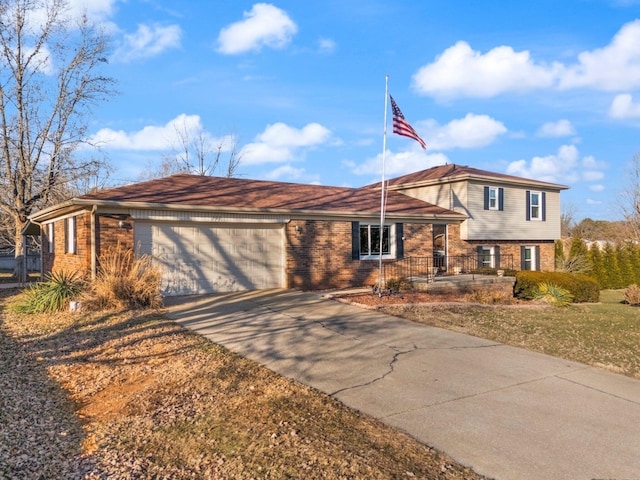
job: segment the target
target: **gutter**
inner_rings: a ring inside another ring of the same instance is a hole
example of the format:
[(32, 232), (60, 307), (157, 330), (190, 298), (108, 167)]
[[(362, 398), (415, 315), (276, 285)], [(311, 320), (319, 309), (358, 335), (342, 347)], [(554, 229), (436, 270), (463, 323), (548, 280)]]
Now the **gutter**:
[[(263, 215), (267, 214), (278, 215), (285, 215), (292, 218), (301, 219), (350, 219), (375, 217), (379, 216), (379, 211), (338, 211), (298, 210), (271, 208), (233, 207), (207, 206), (137, 202), (123, 202), (108, 200), (94, 200), (75, 198), (53, 207), (38, 212), (29, 218), (41, 221), (60, 216), (63, 212), (67, 213), (82, 207), (91, 207), (92, 211), (101, 207), (116, 211), (129, 210), (141, 210), (145, 209), (152, 210), (183, 211), (234, 214), (242, 214)], [(466, 219), (466, 215), (455, 212), (449, 212), (426, 214), (404, 214), (400, 212), (391, 212), (387, 211), (385, 217), (389, 219), (425, 223), (440, 222), (444, 221), (460, 223)]]

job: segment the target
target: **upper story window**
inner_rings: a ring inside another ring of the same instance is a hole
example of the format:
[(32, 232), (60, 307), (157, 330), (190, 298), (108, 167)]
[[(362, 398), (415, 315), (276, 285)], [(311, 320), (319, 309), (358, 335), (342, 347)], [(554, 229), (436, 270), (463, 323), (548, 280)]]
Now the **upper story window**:
[(545, 192), (533, 191), (526, 191), (526, 205), (527, 209), (526, 214), (526, 221), (534, 220), (545, 221), (546, 219), (546, 196)]
[(484, 186), (484, 210), (498, 210), (502, 211), (504, 208), (504, 189), (501, 187)]
[(541, 196), (540, 192), (531, 192), (531, 220), (541, 220)]

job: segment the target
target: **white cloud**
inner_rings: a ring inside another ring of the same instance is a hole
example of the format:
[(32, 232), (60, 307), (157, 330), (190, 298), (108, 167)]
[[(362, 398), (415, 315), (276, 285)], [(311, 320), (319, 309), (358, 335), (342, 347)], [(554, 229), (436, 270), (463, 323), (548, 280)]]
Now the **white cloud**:
[(305, 169), (301, 168), (295, 168), (288, 164), (279, 167), (266, 174), (266, 179), (273, 180), (278, 180), (284, 177), (291, 179), (298, 179), (302, 177), (305, 173)]
[[(431, 167), (448, 163), (449, 161), (447, 156), (441, 153), (428, 154), (418, 148), (417, 150), (394, 153), (388, 150), (385, 155), (385, 176), (388, 178), (426, 169)], [(382, 154), (380, 153), (375, 157), (367, 159), (362, 164), (348, 163), (346, 165), (354, 174), (358, 175), (381, 176), (382, 170)]]
[(218, 37), (218, 52), (225, 54), (237, 54), (260, 49), (264, 46), (277, 49), (286, 46), (297, 31), (297, 26), (284, 11), (270, 4), (260, 3), (253, 5), (251, 12), (244, 12), (244, 20), (232, 24), (222, 29)]
[(558, 63), (551, 66), (537, 64), (532, 60), (529, 51), (516, 52), (509, 46), (496, 47), (485, 54), (473, 50), (468, 43), (460, 41), (437, 57), (435, 62), (421, 67), (413, 77), (413, 86), (419, 93), (446, 98), (462, 96), (467, 97), (491, 97), (507, 91), (523, 91), (552, 86), (559, 67)]
[[(478, 148), (486, 146), (494, 142), (497, 137), (507, 132), (507, 128), (500, 122), (486, 115), (477, 115), (469, 112), (464, 118), (454, 120), (443, 126), (439, 126), (432, 121), (427, 123), (425, 130), (425, 136), (421, 137), (426, 141), (429, 149), (443, 150), (455, 148)], [(417, 126), (423, 125), (419, 122)]]
[(330, 54), (334, 53), (337, 48), (337, 44), (334, 40), (327, 38), (321, 38), (318, 42), (318, 49), (319, 53), (324, 54)]
[(299, 153), (300, 149), (312, 148), (325, 143), (329, 140), (331, 133), (327, 128), (317, 123), (311, 123), (299, 130), (280, 122), (272, 125), (268, 125), (264, 131), (256, 137), (255, 142), (243, 146), (240, 153), (241, 162), (246, 165), (252, 165), (266, 163), (283, 162), (294, 160)]
[(610, 91), (631, 89), (640, 86), (640, 20), (636, 20), (623, 26), (613, 39), (610, 44), (602, 48), (580, 53), (578, 57), (578, 63), (567, 68), (560, 80), (559, 86), (563, 89), (581, 87), (585, 87)]
[(510, 174), (543, 181), (554, 182), (565, 181), (569, 180), (573, 181), (577, 180), (576, 168), (579, 164), (579, 153), (577, 148), (573, 145), (562, 145), (555, 155), (550, 155), (543, 157), (536, 156), (529, 162), (522, 160), (515, 161), (508, 165), (506, 172)]
[(474, 50), (468, 43), (461, 41), (448, 48), (432, 62), (420, 68), (413, 76), (413, 87), (419, 93), (445, 99), (464, 97), (488, 98), (508, 92), (521, 92), (540, 89), (558, 89), (587, 88), (606, 91), (629, 90), (640, 87), (640, 19), (625, 24), (605, 47), (581, 52), (574, 63), (546, 62), (536, 61), (527, 50), (516, 52), (511, 46), (498, 46), (485, 53)]
[(542, 125), (539, 129), (537, 133), (538, 137), (564, 137), (574, 135), (576, 133), (575, 129), (569, 120), (562, 119), (556, 122), (548, 122)]
[(91, 20), (98, 21), (102, 21), (114, 15), (115, 11), (115, 6), (118, 0), (69, 0), (68, 4), (71, 15), (77, 16), (86, 13)]
[(589, 189), (594, 192), (601, 192), (605, 190), (605, 188), (603, 185), (599, 184), (589, 185)]
[(148, 151), (167, 151), (181, 144), (181, 137), (194, 139), (202, 136), (212, 146), (225, 145), (233, 143), (226, 141), (226, 137), (221, 139), (215, 138), (203, 129), (200, 116), (181, 114), (164, 125), (158, 126), (146, 126), (140, 130), (128, 132), (106, 128), (100, 130), (88, 139), (90, 143), (104, 149), (113, 150)]
[(609, 117), (621, 119), (640, 118), (640, 102), (634, 103), (632, 95), (628, 94), (619, 94), (613, 100), (609, 110)]
[(603, 203), (603, 202), (599, 200), (595, 200), (590, 198), (587, 198), (585, 202), (586, 202), (587, 205), (592, 205), (596, 206), (604, 204)]
[(114, 54), (114, 59), (124, 62), (128, 62), (136, 59), (153, 57), (169, 49), (180, 47), (181, 43), (182, 29), (177, 25), (168, 25), (168, 26), (139, 24), (136, 32), (131, 34), (124, 34), (123, 43)]
[(578, 149), (573, 145), (562, 145), (555, 154), (542, 157), (536, 156), (529, 161), (521, 160), (511, 162), (506, 169), (506, 173), (527, 178), (557, 183), (574, 183), (581, 180), (589, 182), (604, 179), (604, 170), (607, 166), (605, 162), (597, 161), (592, 155), (581, 158)]

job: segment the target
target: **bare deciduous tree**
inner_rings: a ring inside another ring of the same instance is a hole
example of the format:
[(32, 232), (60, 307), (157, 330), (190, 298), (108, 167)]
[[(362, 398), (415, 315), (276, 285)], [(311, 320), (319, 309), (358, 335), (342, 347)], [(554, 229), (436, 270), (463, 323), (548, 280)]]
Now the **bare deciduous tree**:
[(623, 189), (620, 195), (620, 204), (628, 229), (628, 239), (636, 242), (640, 242), (640, 153), (636, 153), (629, 168), (627, 173), (628, 183)]
[(88, 116), (92, 107), (112, 94), (114, 80), (100, 73), (100, 67), (106, 63), (107, 37), (90, 23), (86, 16), (71, 18), (66, 0), (0, 0), (0, 203), (0, 207), (10, 221), (14, 234), (16, 262), (16, 275), (22, 275), (22, 257), (24, 248), (21, 232), (31, 213), (59, 199), (66, 187), (76, 180), (96, 173), (101, 165), (97, 161), (75, 159), (72, 154), (85, 139)]
[(221, 138), (214, 138), (199, 125), (190, 125), (183, 121), (183, 125), (174, 125), (174, 137), (169, 146), (171, 153), (164, 155), (160, 167), (148, 169), (146, 173), (141, 178), (145, 180), (181, 173), (205, 176), (218, 174), (228, 177), (233, 177), (236, 173), (240, 160), (237, 137), (233, 135), (227, 135)]

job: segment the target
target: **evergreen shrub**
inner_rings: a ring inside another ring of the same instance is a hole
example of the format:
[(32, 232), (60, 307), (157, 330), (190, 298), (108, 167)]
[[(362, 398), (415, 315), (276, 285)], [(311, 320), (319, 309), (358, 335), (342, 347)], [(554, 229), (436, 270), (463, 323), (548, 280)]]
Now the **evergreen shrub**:
[(598, 282), (594, 279), (586, 275), (577, 273), (555, 272), (523, 271), (516, 272), (516, 281), (514, 287), (514, 296), (521, 299), (530, 300), (535, 299), (538, 292), (540, 284), (546, 283), (555, 285), (568, 291), (573, 297), (573, 303), (592, 302), (598, 302), (600, 290)]

